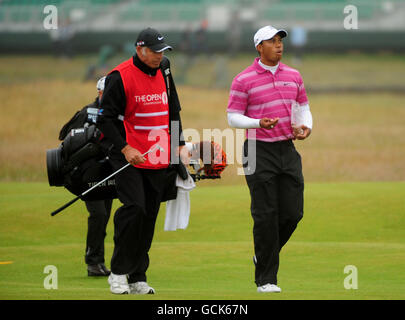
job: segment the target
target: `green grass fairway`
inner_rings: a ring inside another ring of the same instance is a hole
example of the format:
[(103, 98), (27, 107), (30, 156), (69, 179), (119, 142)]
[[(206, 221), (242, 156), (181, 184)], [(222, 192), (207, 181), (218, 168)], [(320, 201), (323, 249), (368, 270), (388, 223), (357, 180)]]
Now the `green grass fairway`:
[[(252, 224), (249, 211), (250, 201), (246, 185), (207, 187), (198, 186), (191, 194), (192, 209), (189, 226), (185, 231), (163, 232), (165, 210), (163, 205), (158, 220), (154, 241), (150, 252), (151, 264), (148, 273), (148, 282), (158, 291), (155, 296), (111, 295), (105, 278), (88, 278), (84, 261), (85, 240), (87, 224), (87, 214), (83, 203), (78, 202), (53, 218), (49, 213), (74, 197), (62, 188), (51, 188), (45, 183), (8, 183), (2, 182), (0, 188), (0, 299), (84, 299), (157, 300), (188, 299), (192, 300), (235, 299), (405, 299), (405, 236), (405, 182), (335, 183), (307, 183), (305, 193), (305, 210), (304, 217), (297, 230), (282, 252), (278, 283), (284, 291), (280, 294), (257, 294), (254, 282)], [(358, 270), (358, 290), (348, 290), (344, 288), (344, 267), (353, 264)], [(44, 267), (52, 264), (58, 269), (58, 290), (44, 288)], [(109, 224), (106, 242), (106, 260), (108, 267), (113, 247), (113, 216)], [(120, 204), (115, 200), (114, 209)]]

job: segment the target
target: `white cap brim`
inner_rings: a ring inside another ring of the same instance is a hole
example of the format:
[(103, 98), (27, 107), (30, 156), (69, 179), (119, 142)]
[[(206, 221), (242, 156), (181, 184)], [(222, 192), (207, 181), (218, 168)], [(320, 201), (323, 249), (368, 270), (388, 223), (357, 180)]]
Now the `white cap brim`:
[(172, 50), (172, 47), (167, 45), (168, 46), (162, 47), (164, 48), (157, 50), (153, 50), (156, 52), (162, 52), (166, 50)]
[(104, 91), (105, 83), (106, 76), (105, 76), (101, 78), (100, 78), (97, 83), (97, 87), (96, 85), (98, 91)]
[(267, 26), (258, 30), (254, 36), (254, 43), (256, 48), (262, 41), (271, 39), (276, 35), (280, 33), (282, 38), (286, 37), (288, 34), (286, 30), (282, 29), (277, 29), (271, 26)]

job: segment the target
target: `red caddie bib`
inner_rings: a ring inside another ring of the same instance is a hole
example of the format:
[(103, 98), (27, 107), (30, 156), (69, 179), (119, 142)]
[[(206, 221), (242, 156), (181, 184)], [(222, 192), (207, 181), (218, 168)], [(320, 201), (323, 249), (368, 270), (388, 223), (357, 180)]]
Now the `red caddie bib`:
[(170, 159), (169, 111), (167, 91), (162, 73), (159, 68), (155, 76), (151, 76), (143, 72), (133, 64), (133, 59), (131, 58), (118, 66), (112, 71), (119, 71), (122, 79), (126, 97), (126, 108), (124, 118), (124, 124), (126, 132), (126, 139), (128, 144), (142, 153), (144, 153), (157, 144), (163, 148), (164, 152), (156, 150), (145, 156), (147, 160), (142, 164), (134, 165), (137, 167), (147, 169), (160, 169), (168, 167)]

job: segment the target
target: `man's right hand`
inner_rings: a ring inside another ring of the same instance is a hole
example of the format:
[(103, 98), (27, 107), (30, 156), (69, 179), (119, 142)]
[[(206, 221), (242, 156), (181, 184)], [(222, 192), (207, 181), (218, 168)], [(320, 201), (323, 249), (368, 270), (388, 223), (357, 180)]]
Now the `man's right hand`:
[(279, 120), (279, 118), (269, 119), (271, 118), (262, 118), (260, 121), (260, 127), (266, 129), (273, 129), (278, 122)]
[(121, 151), (124, 155), (127, 161), (132, 165), (135, 165), (146, 162), (146, 158), (136, 149), (127, 144)]

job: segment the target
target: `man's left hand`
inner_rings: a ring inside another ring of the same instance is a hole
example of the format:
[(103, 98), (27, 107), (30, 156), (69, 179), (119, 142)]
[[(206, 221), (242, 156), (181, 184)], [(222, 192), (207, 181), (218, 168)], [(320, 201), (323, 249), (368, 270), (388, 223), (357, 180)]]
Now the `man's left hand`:
[(305, 126), (306, 125), (301, 125), (301, 126), (297, 128), (293, 128), (293, 133), (295, 138), (299, 140), (303, 140), (307, 138), (311, 133), (311, 129)]

